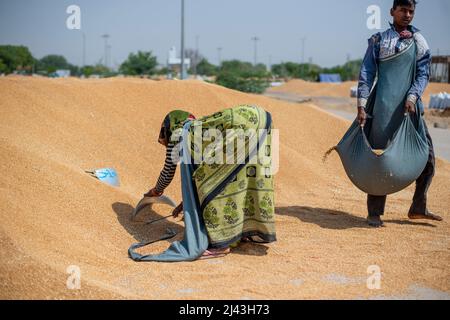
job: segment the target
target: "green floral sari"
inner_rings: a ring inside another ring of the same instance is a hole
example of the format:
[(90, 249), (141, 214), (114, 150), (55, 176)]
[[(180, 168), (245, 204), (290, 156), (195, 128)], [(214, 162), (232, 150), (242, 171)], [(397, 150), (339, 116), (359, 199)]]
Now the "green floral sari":
[[(210, 247), (215, 248), (222, 248), (227, 247), (245, 237), (258, 237), (264, 242), (271, 242), (276, 241), (274, 218), (274, 192), (273, 177), (271, 171), (272, 159), (271, 136), (271, 115), (260, 107), (244, 105), (225, 110), (192, 122), (189, 134), (191, 149), (191, 158), (194, 163), (195, 170), (193, 177), (205, 226), (207, 230)], [(211, 139), (198, 139), (203, 136)], [(222, 139), (223, 143), (216, 143)]]

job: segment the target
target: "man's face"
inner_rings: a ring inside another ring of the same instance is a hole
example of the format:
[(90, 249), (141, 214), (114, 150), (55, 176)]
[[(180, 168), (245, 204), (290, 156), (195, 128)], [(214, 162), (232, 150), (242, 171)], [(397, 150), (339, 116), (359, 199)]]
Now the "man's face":
[(394, 9), (391, 9), (391, 16), (393, 16), (394, 20), (394, 24), (403, 27), (407, 27), (412, 21), (414, 17), (415, 11), (415, 7), (414, 5), (410, 5), (408, 6), (398, 6)]

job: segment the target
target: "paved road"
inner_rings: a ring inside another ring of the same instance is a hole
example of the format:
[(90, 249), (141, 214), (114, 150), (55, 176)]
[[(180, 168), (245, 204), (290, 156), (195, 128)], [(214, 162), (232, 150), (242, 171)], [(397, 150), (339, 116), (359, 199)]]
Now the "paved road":
[[(354, 121), (356, 114), (348, 111), (348, 105), (350, 99), (329, 97), (317, 97), (311, 98), (315, 101), (311, 101), (310, 97), (300, 96), (293, 94), (277, 92), (273, 92), (264, 94), (269, 97), (297, 103), (310, 102), (315, 104), (324, 110), (347, 120)], [(428, 124), (430, 134), (433, 140), (436, 156), (443, 158), (450, 162), (450, 129), (443, 129), (435, 128)], [(342, 109), (337, 108), (342, 104)], [(327, 105), (333, 105), (333, 107), (327, 107)]]

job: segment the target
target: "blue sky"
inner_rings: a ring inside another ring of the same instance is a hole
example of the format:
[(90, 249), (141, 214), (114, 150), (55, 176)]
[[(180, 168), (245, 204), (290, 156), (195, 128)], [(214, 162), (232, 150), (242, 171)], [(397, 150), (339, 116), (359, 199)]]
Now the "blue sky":
[[(367, 40), (376, 30), (369, 30), (366, 25), (368, 16), (366, 12), (368, 5), (378, 5), (381, 9), (382, 29), (387, 28), (390, 20), (389, 9), (392, 5), (392, 0), (240, 0), (185, 0), (186, 10), (186, 47), (195, 48), (195, 40), (198, 35), (200, 53), (214, 63), (218, 62), (218, 47), (222, 47), (222, 61), (234, 58), (252, 62), (254, 53), (251, 38), (256, 35), (261, 39), (258, 43), (258, 61), (266, 64), (287, 61), (300, 62), (302, 57), (302, 38), (306, 36), (305, 47), (305, 59), (323, 66), (331, 66), (344, 63), (348, 56), (353, 59), (362, 57), (366, 48)], [(113, 64), (117, 66), (132, 52), (139, 50), (153, 51), (160, 63), (165, 63), (170, 46), (180, 47), (180, 0), (0, 0), (0, 44), (27, 45), (35, 57), (40, 58), (47, 54), (62, 54), (72, 63), (80, 65), (82, 61), (82, 36), (79, 30), (66, 29), (67, 7), (74, 4), (81, 8), (81, 26), (86, 35), (87, 64), (93, 64), (100, 61), (104, 52), (104, 42), (100, 35), (107, 33), (111, 35), (109, 42), (112, 47), (111, 55)], [(422, 0), (418, 5), (414, 25), (421, 29), (434, 53), (439, 49), (441, 53), (450, 54), (450, 0)]]

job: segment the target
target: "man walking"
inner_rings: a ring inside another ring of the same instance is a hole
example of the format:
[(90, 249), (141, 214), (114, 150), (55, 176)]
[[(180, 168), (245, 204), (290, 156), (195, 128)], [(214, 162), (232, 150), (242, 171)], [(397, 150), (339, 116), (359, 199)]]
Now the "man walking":
[[(376, 94), (376, 112), (383, 113), (385, 119), (391, 117), (390, 121), (382, 123), (373, 121), (370, 140), (374, 149), (385, 149), (393, 136), (392, 125), (395, 115), (401, 112), (424, 112), (421, 97), (428, 83), (430, 74), (431, 56), (430, 50), (426, 41), (417, 28), (413, 27), (411, 23), (414, 17), (416, 6), (416, 0), (394, 0), (391, 12), (393, 22), (388, 30), (374, 35), (369, 39), (369, 45), (361, 68), (358, 89), (358, 113), (357, 118), (361, 126), (365, 125), (367, 117), (365, 108), (370, 94)], [(417, 180), (415, 194), (408, 215), (409, 219), (427, 219), (439, 221), (443, 219), (427, 210), (427, 192), (431, 184), (435, 171), (435, 160), (432, 140), (425, 124), (426, 135), (429, 148), (429, 157), (425, 169)], [(368, 224), (373, 227), (381, 227), (383, 223), (381, 217), (384, 213), (387, 196), (380, 196), (368, 195), (367, 201), (368, 211)], [(400, 81), (404, 83), (405, 91), (379, 92), (371, 92), (376, 77), (380, 81)], [(405, 72), (404, 76), (385, 68), (380, 71), (379, 64), (384, 61), (392, 62), (394, 58), (400, 62), (408, 64), (413, 68), (412, 76)], [(397, 107), (384, 103), (389, 95), (401, 95), (405, 102), (400, 106), (401, 110), (392, 110)]]

